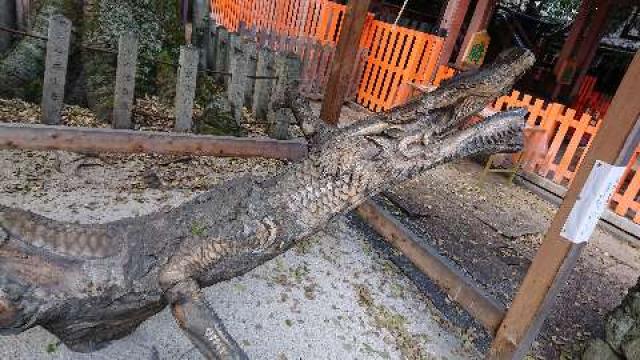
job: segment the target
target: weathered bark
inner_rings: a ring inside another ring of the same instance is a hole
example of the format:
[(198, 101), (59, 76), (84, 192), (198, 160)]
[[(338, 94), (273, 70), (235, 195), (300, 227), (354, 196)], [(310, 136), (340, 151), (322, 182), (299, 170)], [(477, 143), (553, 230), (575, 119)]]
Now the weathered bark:
[(527, 51), (511, 50), (488, 69), (455, 79), (439, 89), (407, 104), (343, 129), (328, 128), (312, 116), (307, 103), (296, 94), (287, 101), (310, 140), (310, 157), (300, 163), (292, 164), (282, 174), (272, 178), (245, 177), (222, 184), (194, 200), (168, 212), (122, 220), (103, 225), (78, 225), (56, 222), (19, 209), (0, 208), (0, 334), (15, 334), (37, 325), (43, 326), (76, 351), (92, 351), (130, 333), (144, 320), (169, 305), (178, 323), (202, 354), (211, 359), (243, 359), (245, 355), (203, 298), (200, 289), (245, 273), (289, 249), (294, 243), (318, 231), (335, 215), (351, 210), (371, 195), (441, 164), (474, 154), (517, 151), (522, 147), (523, 109), (498, 114), (469, 129), (459, 131), (458, 126), (470, 115), (479, 111), (492, 99), (507, 92), (513, 84), (533, 63), (533, 56)]

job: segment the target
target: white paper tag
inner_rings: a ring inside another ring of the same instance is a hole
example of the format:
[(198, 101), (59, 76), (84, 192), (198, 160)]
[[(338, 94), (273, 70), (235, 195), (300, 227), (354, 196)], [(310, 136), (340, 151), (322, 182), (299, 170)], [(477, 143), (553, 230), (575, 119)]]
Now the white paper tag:
[(601, 161), (596, 161), (595, 165), (577, 199), (561, 232), (561, 236), (570, 241), (576, 243), (582, 243), (588, 241), (592, 234), (599, 220), (607, 206), (608, 202), (625, 170), (625, 167), (609, 165)]

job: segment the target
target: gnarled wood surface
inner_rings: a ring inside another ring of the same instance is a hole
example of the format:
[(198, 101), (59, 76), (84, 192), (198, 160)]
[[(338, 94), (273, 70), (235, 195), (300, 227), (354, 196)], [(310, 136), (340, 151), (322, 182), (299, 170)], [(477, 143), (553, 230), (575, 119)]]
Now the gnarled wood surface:
[(495, 64), (479, 72), (458, 77), (437, 90), (390, 111), (376, 115), (345, 129), (327, 128), (313, 117), (306, 101), (293, 93), (287, 103), (309, 137), (311, 146), (309, 158), (290, 165), (285, 172), (273, 178), (246, 177), (230, 181), (171, 211), (99, 225), (84, 226), (57, 222), (18, 209), (0, 208), (0, 334), (15, 334), (39, 324), (56, 335), (70, 348), (79, 351), (93, 351), (133, 331), (141, 322), (169, 305), (179, 325), (204, 356), (213, 359), (241, 359), (247, 356), (228, 334), (220, 320), (204, 299), (201, 288), (241, 275), (287, 250), (296, 242), (318, 231), (334, 216), (352, 210), (371, 195), (441, 164), (474, 154), (517, 151), (522, 147), (523, 110), (513, 110), (495, 115), (470, 129), (459, 131), (458, 126), (494, 98), (507, 92), (535, 60), (529, 51), (514, 49), (502, 55)]

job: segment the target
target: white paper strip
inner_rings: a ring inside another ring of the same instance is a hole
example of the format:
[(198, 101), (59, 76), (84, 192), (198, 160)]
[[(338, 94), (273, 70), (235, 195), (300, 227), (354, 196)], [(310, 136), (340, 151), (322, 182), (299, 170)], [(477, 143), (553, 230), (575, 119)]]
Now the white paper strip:
[(596, 161), (595, 165), (586, 182), (568, 218), (561, 231), (561, 236), (570, 241), (576, 243), (582, 243), (588, 241), (596, 227), (598, 221), (602, 215), (615, 188), (624, 172), (625, 167), (615, 166), (607, 164), (601, 161)]

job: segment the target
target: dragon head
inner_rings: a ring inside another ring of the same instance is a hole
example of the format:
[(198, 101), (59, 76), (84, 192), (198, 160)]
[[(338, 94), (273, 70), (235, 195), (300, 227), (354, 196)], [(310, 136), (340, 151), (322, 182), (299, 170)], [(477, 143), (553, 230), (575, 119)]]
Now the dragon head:
[(466, 123), (469, 117), (479, 112), (498, 97), (507, 93), (515, 83), (535, 62), (535, 58), (531, 52), (525, 49), (511, 49), (500, 54), (495, 62), (477, 71), (460, 74), (430, 93), (426, 93), (405, 104), (356, 125), (346, 131), (349, 136), (363, 137), (376, 145), (378, 151), (368, 151), (369, 158), (387, 158), (394, 172), (400, 171), (409, 175), (451, 160), (481, 153), (516, 152), (523, 148), (523, 133), (527, 111), (523, 109), (516, 109), (496, 114), (465, 130), (460, 130), (461, 125)]

